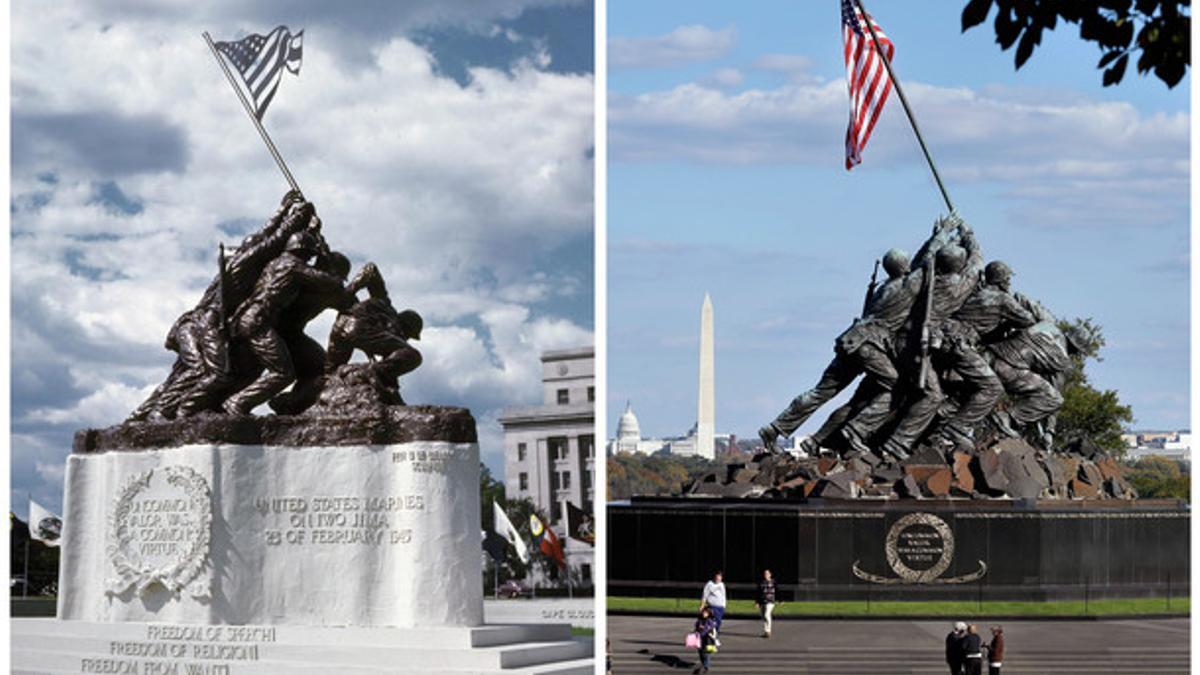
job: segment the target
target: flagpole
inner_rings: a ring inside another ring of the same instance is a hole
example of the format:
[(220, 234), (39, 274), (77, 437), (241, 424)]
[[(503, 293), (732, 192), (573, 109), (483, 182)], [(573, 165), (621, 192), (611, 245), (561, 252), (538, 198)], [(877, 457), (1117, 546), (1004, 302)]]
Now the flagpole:
[(212, 53), (244, 107), (245, 110), (261, 136), (271, 154), (290, 185), (296, 192), (302, 193), (298, 185), (270, 137), (250, 105), (245, 95), (237, 85), (235, 80), (227, 65), (220, 55), (209, 33), (205, 31), (203, 36)]
[(894, 85), (903, 108), (913, 129), (925, 158), (932, 172), (933, 176), (950, 213), (954, 213), (955, 209), (952, 203), (920, 131), (916, 120), (900, 84), (884, 51), (881, 46), (873, 24), (861, 0), (853, 0), (863, 16), (863, 22), (867, 25), (878, 56), (882, 61), (891, 81)]

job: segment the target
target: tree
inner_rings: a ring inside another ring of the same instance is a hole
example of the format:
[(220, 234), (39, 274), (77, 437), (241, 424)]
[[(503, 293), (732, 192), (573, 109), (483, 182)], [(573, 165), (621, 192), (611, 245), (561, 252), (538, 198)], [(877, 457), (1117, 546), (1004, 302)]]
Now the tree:
[(1180, 463), (1165, 457), (1152, 455), (1143, 458), (1129, 467), (1125, 473), (1125, 477), (1137, 490), (1140, 498), (1174, 498), (1190, 500), (1190, 476), (1184, 472)]
[(1190, 0), (969, 0), (962, 13), (963, 32), (986, 21), (994, 4), (997, 10), (994, 26), (996, 40), (1004, 51), (1016, 44), (1014, 61), (1017, 69), (1021, 68), (1041, 42), (1043, 32), (1055, 29), (1059, 21), (1079, 25), (1079, 38), (1097, 44), (1102, 53), (1096, 68), (1104, 70), (1102, 79), (1104, 87), (1119, 83), (1123, 78), (1131, 56), (1138, 53), (1137, 69), (1142, 76), (1151, 71), (1171, 88), (1182, 80), (1190, 63)]
[(659, 496), (680, 494), (683, 486), (706, 472), (724, 465), (719, 459), (711, 461), (700, 457), (663, 454), (647, 455), (632, 453), (620, 453), (607, 458), (608, 482), (608, 500), (628, 499), (633, 496)]
[(1066, 373), (1062, 391), (1064, 402), (1059, 414), (1055, 445), (1061, 448), (1074, 439), (1086, 438), (1113, 455), (1122, 456), (1125, 451), (1125, 444), (1121, 437), (1125, 425), (1133, 421), (1132, 408), (1121, 404), (1115, 390), (1098, 390), (1091, 385), (1085, 371), (1086, 362), (1090, 359), (1102, 361), (1099, 353), (1105, 342), (1101, 329), (1089, 318), (1058, 322), (1059, 328), (1070, 337), (1079, 351), (1072, 356), (1072, 368)]

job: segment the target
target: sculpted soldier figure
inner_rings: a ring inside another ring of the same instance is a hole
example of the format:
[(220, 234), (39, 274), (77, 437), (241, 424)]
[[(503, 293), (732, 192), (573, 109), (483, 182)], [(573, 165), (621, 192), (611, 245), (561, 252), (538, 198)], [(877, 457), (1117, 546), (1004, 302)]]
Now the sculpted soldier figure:
[(1021, 437), (1020, 427), (1038, 427), (1035, 436), (1046, 450), (1052, 447), (1056, 413), (1063, 404), (1061, 389), (1071, 365), (1070, 356), (1078, 351), (1075, 342), (1059, 328), (1056, 318), (1038, 302), (1018, 294), (1014, 298), (1037, 320), (1033, 325), (987, 347), (993, 369), (1000, 380), (1009, 399), (1009, 404), (1006, 409), (996, 411), (991, 419), (1002, 434), (1012, 437)]
[(338, 276), (311, 266), (308, 261), (319, 253), (320, 245), (316, 235), (304, 231), (293, 234), (287, 241), (284, 253), (270, 262), (263, 270), (249, 298), (239, 307), (232, 320), (233, 338), (244, 340), (263, 372), (256, 380), (227, 399), (222, 407), (228, 414), (247, 415), (258, 405), (271, 399), (295, 380), (296, 372), (292, 356), (278, 328), (281, 316), (300, 296), (339, 296), (335, 304), (340, 307), (349, 305), (353, 300)]
[[(316, 288), (301, 295), (281, 313), (277, 329), (289, 352), (295, 371), (295, 381), (290, 390), (277, 395), (269, 401), (270, 408), (278, 414), (299, 414), (316, 402), (324, 382), (325, 350), (319, 343), (306, 334), (305, 329), (310, 322), (326, 309), (338, 307), (345, 299), (346, 291), (331, 286)], [(337, 251), (330, 251), (321, 243), (315, 267), (334, 276), (344, 283), (350, 271), (350, 262), (346, 256)], [(346, 289), (352, 294), (354, 289)]]
[[(816, 386), (796, 397), (776, 419), (758, 431), (767, 449), (773, 449), (779, 435), (790, 435), (822, 405), (842, 391), (861, 374), (866, 374), (860, 387), (870, 412), (860, 413), (861, 429), (849, 423), (842, 427), (843, 432), (854, 437), (865, 436), (875, 429), (867, 427), (877, 423), (878, 410), (887, 410), (891, 402), (891, 393), (899, 375), (895, 362), (897, 353), (895, 335), (908, 319), (915, 301), (924, 283), (924, 269), (911, 270), (907, 254), (899, 249), (891, 249), (884, 255), (883, 264), (889, 278), (875, 293), (867, 304), (862, 318), (857, 320), (835, 341), (835, 355)], [(947, 243), (953, 232), (950, 220), (938, 221), (933, 235), (918, 252), (916, 260), (921, 263)]]
[(166, 349), (177, 352), (178, 357), (168, 377), (128, 419), (139, 420), (155, 417), (167, 418), (184, 417), (217, 407), (231, 380), (229, 357), (229, 340), (222, 320), (249, 296), (264, 266), (279, 255), (289, 237), (310, 225), (315, 216), (312, 204), (304, 201), (297, 191), (289, 191), (282, 200), (280, 208), (259, 231), (245, 238), (208, 287), (195, 308), (183, 314), (172, 327), (165, 342)]
[(421, 353), (409, 344), (409, 340), (419, 340), (423, 324), (421, 317), (415, 311), (407, 310), (397, 313), (391, 302), (381, 274), (373, 263), (367, 263), (349, 286), (352, 293), (362, 288), (368, 289), (369, 297), (339, 312), (330, 333), (325, 365), (326, 373), (332, 373), (349, 361), (355, 349), (362, 350), (374, 364), (374, 368), (389, 390), (394, 390), (399, 397), (398, 377), (415, 369), (422, 363)]
[(941, 372), (944, 380), (957, 382), (957, 406), (940, 424), (937, 433), (942, 439), (956, 447), (970, 449), (972, 429), (993, 409), (1003, 393), (1002, 383), (979, 350), (980, 343), (994, 342), (1012, 331), (1029, 327), (1036, 323), (1033, 315), (1010, 293), (1011, 269), (1001, 261), (992, 261), (984, 269), (984, 281), (953, 315), (940, 326), (940, 352), (943, 356)]
[[(958, 325), (946, 323), (976, 289), (983, 266), (981, 251), (969, 226), (959, 218), (951, 215), (954, 230), (957, 234), (957, 242), (940, 247), (934, 257), (934, 279), (927, 311), (928, 317), (912, 315), (908, 335), (917, 336), (922, 333), (919, 323), (927, 321), (933, 355), (931, 359), (936, 368), (940, 360), (951, 363), (969, 363), (971, 358), (960, 338)], [(903, 413), (898, 424), (881, 446), (883, 451), (898, 458), (907, 457), (913, 447), (929, 426), (945, 398), (936, 369), (930, 368), (925, 379), (923, 388), (915, 387), (914, 398)], [(986, 387), (986, 376), (968, 384), (977, 388), (979, 397), (994, 395)], [(970, 367), (963, 365), (962, 370), (974, 372)], [(919, 373), (921, 366), (918, 362), (914, 370)]]

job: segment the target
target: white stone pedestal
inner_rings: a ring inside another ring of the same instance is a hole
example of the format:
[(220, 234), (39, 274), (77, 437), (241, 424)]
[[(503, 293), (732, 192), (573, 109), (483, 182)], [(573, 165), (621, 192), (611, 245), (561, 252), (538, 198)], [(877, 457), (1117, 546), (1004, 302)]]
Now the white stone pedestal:
[[(11, 622), (12, 673), (135, 673), (139, 675), (278, 675), (298, 673), (461, 675), (584, 675), (592, 672), (592, 640), (571, 638), (570, 625), (483, 625), (478, 448), (475, 439), (474, 421), (464, 409), (400, 406), (378, 417), (205, 419), (157, 424), (137, 424), (81, 432), (67, 464), (58, 612), (56, 619), (18, 619)], [(212, 438), (237, 439), (243, 444), (208, 442)]]
[(476, 444), (423, 441), (377, 446), (319, 447), (196, 445), (165, 449), (74, 454), (68, 458), (58, 616), (62, 619), (102, 622), (147, 621), (190, 623), (327, 626), (477, 626), (483, 622), (482, 608), (478, 449)]

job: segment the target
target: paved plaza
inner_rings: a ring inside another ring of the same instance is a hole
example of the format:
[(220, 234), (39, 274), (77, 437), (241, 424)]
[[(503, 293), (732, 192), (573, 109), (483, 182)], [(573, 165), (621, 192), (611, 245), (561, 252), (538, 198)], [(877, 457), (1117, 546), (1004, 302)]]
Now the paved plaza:
[[(950, 621), (872, 620), (777, 620), (771, 639), (760, 638), (761, 622), (734, 618), (723, 625), (721, 651), (712, 657), (711, 675), (821, 674), (826, 675), (945, 675), (944, 637), (951, 628)], [(1190, 619), (1057, 621), (1004, 621), (1007, 645), (1003, 671), (1004, 675), (1065, 675), (1084, 674), (1145, 675), (1189, 672)], [(683, 647), (684, 637), (692, 629), (692, 620), (684, 617), (609, 616), (608, 621), (615, 675), (690, 673), (698, 664), (696, 652)], [(982, 633), (992, 624), (985, 620), (975, 620)]]

